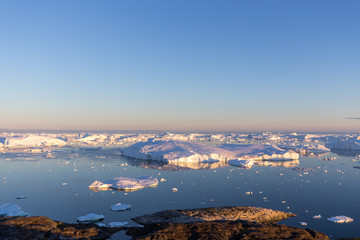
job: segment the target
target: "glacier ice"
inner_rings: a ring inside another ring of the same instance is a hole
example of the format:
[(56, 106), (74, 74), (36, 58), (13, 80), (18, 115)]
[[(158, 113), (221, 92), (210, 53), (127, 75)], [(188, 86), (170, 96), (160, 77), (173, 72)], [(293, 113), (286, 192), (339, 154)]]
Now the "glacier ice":
[(104, 182), (97, 181), (97, 180), (90, 185), (89, 188), (95, 190), (106, 190), (109, 188), (118, 190), (133, 191), (139, 190), (146, 187), (156, 187), (158, 184), (158, 179), (156, 178), (151, 177), (147, 176), (141, 176), (143, 177), (134, 178), (122, 177), (118, 177), (108, 180)]
[(118, 203), (116, 204), (112, 206), (111, 205), (111, 210), (114, 211), (123, 211), (131, 209), (131, 204), (126, 204)]
[(104, 219), (104, 215), (100, 214), (90, 213), (88, 214), (77, 218), (78, 223), (79, 222), (95, 222), (100, 221)]
[(0, 204), (0, 216), (6, 216), (4, 217), (11, 216), (28, 216), (29, 214), (25, 212), (16, 204), (11, 203), (7, 203), (5, 204)]

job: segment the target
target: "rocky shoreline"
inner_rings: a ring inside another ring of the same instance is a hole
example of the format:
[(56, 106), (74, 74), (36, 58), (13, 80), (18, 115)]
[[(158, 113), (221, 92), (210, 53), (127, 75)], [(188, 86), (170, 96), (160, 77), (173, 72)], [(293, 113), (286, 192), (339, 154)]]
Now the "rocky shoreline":
[(292, 227), (276, 223), (276, 222), (296, 215), (264, 208), (253, 207), (220, 207), (216, 208), (208, 208), (181, 210), (169, 210), (137, 217), (132, 219), (135, 222), (145, 226), (143, 227), (122, 227), (118, 228), (100, 227), (94, 223), (84, 224), (83, 223), (73, 224), (55, 221), (43, 216), (33, 217), (8, 217), (0, 218), (0, 238), (4, 240), (45, 239), (55, 240), (56, 239), (98, 239), (110, 239), (113, 234), (119, 231), (126, 231), (126, 234), (137, 240), (159, 240), (174, 239), (178, 240), (195, 239), (278, 239), (290, 239), (303, 240), (308, 239), (319, 240), (331, 239), (324, 234), (313, 230)]

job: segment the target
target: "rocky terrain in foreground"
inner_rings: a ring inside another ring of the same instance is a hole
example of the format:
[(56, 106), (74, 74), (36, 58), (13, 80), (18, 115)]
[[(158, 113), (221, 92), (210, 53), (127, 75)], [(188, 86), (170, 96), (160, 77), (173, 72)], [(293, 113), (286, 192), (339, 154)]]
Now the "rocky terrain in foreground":
[(144, 227), (126, 227), (116, 228), (100, 227), (94, 223), (86, 224), (71, 224), (55, 221), (43, 216), (37, 217), (8, 217), (0, 218), (0, 239), (9, 240), (17, 239), (21, 240), (26, 239), (108, 239), (117, 231), (124, 231), (134, 239), (158, 240), (174, 239), (178, 240), (185, 239), (272, 239), (295, 239), (299, 240), (312, 239), (330, 239), (325, 234), (312, 230), (292, 227), (276, 223), (276, 222), (296, 215), (264, 208), (252, 207), (219, 207), (217, 208), (208, 208), (184, 210), (169, 210), (147, 215), (140, 216), (133, 219), (137, 223), (144, 225)]

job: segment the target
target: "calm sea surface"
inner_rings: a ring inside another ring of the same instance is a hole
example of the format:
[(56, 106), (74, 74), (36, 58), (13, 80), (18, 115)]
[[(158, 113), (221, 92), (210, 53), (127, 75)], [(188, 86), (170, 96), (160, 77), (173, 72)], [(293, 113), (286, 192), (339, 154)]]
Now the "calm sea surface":
[[(107, 150), (75, 152), (71, 150), (54, 151), (53, 158), (46, 157), (45, 154), (7, 153), (0, 154), (0, 203), (15, 203), (32, 216), (44, 215), (58, 221), (75, 222), (77, 217), (90, 213), (99, 213), (105, 216), (103, 223), (118, 221), (127, 221), (129, 227), (138, 225), (131, 221), (132, 217), (163, 210), (223, 206), (256, 206), (296, 213), (299, 216), (280, 222), (288, 225), (313, 229), (325, 233), (334, 239), (341, 237), (360, 237), (360, 184), (359, 169), (353, 168), (360, 165), (352, 156), (343, 156), (333, 153), (316, 157), (301, 157), (298, 162), (276, 162), (268, 166), (254, 166), (250, 169), (242, 169), (218, 163), (201, 165), (177, 166), (163, 165), (157, 162), (149, 162), (131, 159)], [(154, 188), (147, 188), (133, 192), (115, 191), (111, 190), (95, 192), (87, 187), (95, 180), (103, 181), (116, 177), (138, 177), (143, 175), (167, 179)], [(327, 218), (339, 215), (345, 215), (354, 219), (353, 223), (339, 224), (329, 222)], [(130, 211), (117, 212), (110, 211), (110, 207), (119, 202), (133, 205)], [(307, 173), (293, 170), (292, 167), (314, 168)], [(324, 157), (338, 157), (331, 161), (324, 161)], [(19, 200), (14, 198), (22, 194), (28, 198)], [(321, 213), (322, 219), (313, 219), (312, 217)], [(301, 226), (300, 222), (307, 222), (308, 226)], [(178, 192), (173, 192), (171, 188), (177, 188)]]

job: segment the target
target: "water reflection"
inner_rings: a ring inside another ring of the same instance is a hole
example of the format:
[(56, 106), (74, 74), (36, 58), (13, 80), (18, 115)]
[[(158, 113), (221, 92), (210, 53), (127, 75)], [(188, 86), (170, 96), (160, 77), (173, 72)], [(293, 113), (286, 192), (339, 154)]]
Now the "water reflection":
[(344, 149), (331, 149), (331, 152), (334, 153), (335, 153), (340, 156), (344, 156), (355, 157), (359, 155), (360, 154), (360, 150), (354, 150), (348, 149), (350, 150)]
[[(129, 165), (142, 168), (149, 169), (157, 169), (167, 171), (193, 170), (210, 169), (214, 169), (221, 168), (229, 166), (228, 161), (204, 162), (175, 162), (167, 163), (159, 161), (151, 160), (141, 160), (122, 156), (122, 159), (126, 161)], [(275, 161), (277, 160), (267, 161), (254, 161), (254, 165), (259, 166), (281, 167), (290, 168), (297, 167), (300, 163), (298, 159), (294, 160), (281, 160)], [(247, 169), (251, 169), (252, 165), (247, 167), (242, 167)]]
[(281, 161), (258, 161), (253, 164), (259, 166), (263, 166), (280, 167), (291, 168), (299, 166), (299, 160), (297, 159), (293, 160)]

